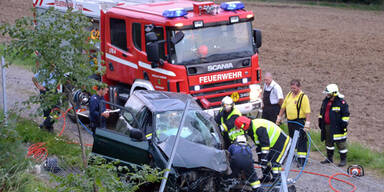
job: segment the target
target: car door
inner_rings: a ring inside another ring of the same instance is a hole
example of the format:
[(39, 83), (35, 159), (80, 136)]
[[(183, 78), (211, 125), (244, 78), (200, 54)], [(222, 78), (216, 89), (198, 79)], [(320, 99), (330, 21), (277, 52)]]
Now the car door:
[(133, 138), (129, 135), (132, 130), (139, 130), (138, 126), (139, 124), (135, 119), (133, 113), (127, 110), (122, 110), (118, 120), (116, 124), (113, 128), (109, 129), (97, 129), (94, 138), (94, 144), (91, 152), (97, 154), (109, 159), (118, 159), (125, 163), (131, 163), (140, 165), (149, 163), (149, 145), (148, 141), (144, 137), (140, 140)]

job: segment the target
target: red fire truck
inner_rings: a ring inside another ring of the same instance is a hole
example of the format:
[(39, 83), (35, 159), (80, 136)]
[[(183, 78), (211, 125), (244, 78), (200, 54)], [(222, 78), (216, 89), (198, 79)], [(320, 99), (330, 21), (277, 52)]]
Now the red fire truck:
[(43, 11), (52, 6), (64, 12), (69, 6), (94, 19), (94, 28), (91, 33), (93, 38), (100, 38), (100, 50), (104, 53), (99, 57), (107, 70), (101, 79), (110, 86), (110, 102), (121, 103), (127, 99), (129, 94), (138, 89), (157, 90), (191, 94), (204, 109), (211, 114), (219, 108), (223, 97), (231, 95), (241, 113), (249, 113), (259, 109), (261, 105), (261, 91), (260, 86), (261, 70), (258, 63), (258, 50), (261, 46), (261, 31), (252, 28), (254, 13), (245, 10), (244, 4), (238, 1), (221, 3), (217, 5), (212, 2), (201, 2), (185, 0), (173, 1), (143, 0), (33, 0), (37, 11)]

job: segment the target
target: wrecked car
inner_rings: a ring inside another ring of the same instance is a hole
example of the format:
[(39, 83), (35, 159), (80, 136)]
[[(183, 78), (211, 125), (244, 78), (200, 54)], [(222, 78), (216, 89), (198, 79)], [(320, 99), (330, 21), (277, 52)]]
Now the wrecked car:
[(167, 183), (167, 191), (220, 191), (222, 176), (230, 173), (230, 168), (228, 158), (223, 147), (223, 140), (215, 122), (212, 117), (203, 111), (190, 95), (177, 93), (140, 90), (133, 93), (129, 98), (124, 107), (120, 110), (118, 119), (115, 124), (106, 128), (98, 128), (95, 133), (92, 153), (113, 160), (117, 159), (124, 164), (132, 165), (138, 165), (147, 164), (161, 169), (165, 169), (173, 147), (186, 103), (189, 98), (191, 101), (186, 111), (184, 123), (181, 126), (181, 132), (177, 149)]

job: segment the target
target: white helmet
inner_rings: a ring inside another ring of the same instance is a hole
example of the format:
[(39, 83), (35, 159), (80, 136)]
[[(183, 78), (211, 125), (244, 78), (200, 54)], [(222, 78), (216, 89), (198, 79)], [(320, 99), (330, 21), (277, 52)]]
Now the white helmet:
[(326, 88), (323, 92), (323, 93), (328, 94), (338, 94), (339, 90), (337, 85), (335, 84), (330, 84), (326, 86)]
[(231, 97), (227, 96), (226, 96), (222, 99), (222, 103), (223, 107), (225, 105), (232, 105), (233, 103), (233, 101)]
[(239, 143), (246, 144), (247, 142), (245, 135), (240, 135), (236, 137), (236, 142)]
[(227, 112), (231, 110), (232, 110), (232, 109), (234, 105), (232, 98), (228, 96), (226, 96), (222, 99), (222, 103), (223, 109), (224, 107)]
[(324, 89), (323, 93), (332, 95), (333, 96), (339, 96), (341, 98), (345, 97), (341, 94), (339, 92), (338, 86), (335, 84), (329, 84), (328, 86), (327, 84), (325, 91)]

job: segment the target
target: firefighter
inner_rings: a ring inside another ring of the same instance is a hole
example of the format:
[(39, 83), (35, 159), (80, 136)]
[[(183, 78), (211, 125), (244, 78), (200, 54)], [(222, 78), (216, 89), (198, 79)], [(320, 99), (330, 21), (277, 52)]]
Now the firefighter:
[(348, 105), (344, 99), (344, 95), (340, 94), (337, 84), (329, 84), (323, 93), (328, 94), (325, 98), (322, 103), (319, 118), (319, 127), (321, 130), (321, 141), (325, 141), (327, 152), (327, 159), (321, 162), (322, 164), (333, 163), (333, 154), (335, 149), (334, 144), (335, 142), (337, 146), (340, 154), (340, 162), (338, 166), (342, 167), (346, 165), (347, 151), (346, 141), (347, 137), (347, 129), (349, 118), (349, 112)]
[(245, 135), (238, 135), (233, 145), (232, 143), (228, 149), (228, 150), (230, 154), (230, 164), (232, 171), (232, 177), (237, 178), (238, 178), (242, 171), (244, 173), (252, 188), (254, 192), (264, 192), (263, 188), (261, 188), (261, 184), (259, 179), (258, 179), (256, 171), (253, 166), (253, 160), (252, 155), (251, 148), (247, 143), (247, 141)]
[[(54, 72), (50, 73), (48, 78), (44, 81), (39, 81), (41, 77), (40, 76), (43, 69), (41, 69), (32, 77), (32, 81), (36, 87), (37, 88), (39, 89), (40, 94), (41, 102), (45, 102), (44, 99), (44, 95), (51, 90), (55, 88), (56, 88), (57, 84), (56, 80), (54, 78)], [(57, 105), (53, 105), (51, 106), (46, 106), (43, 110), (43, 116), (44, 120), (42, 124), (39, 125), (40, 128), (44, 128), (48, 130), (49, 132), (53, 132), (54, 126), (53, 128), (54, 122), (54, 121), (51, 115), (51, 112), (53, 108), (57, 107)], [(50, 68), (50, 72), (54, 70)]]
[(216, 116), (215, 119), (216, 122), (219, 126), (224, 139), (225, 148), (227, 149), (231, 143), (235, 140), (237, 136), (241, 135), (245, 135), (244, 134), (243, 130), (239, 130), (235, 128), (234, 124), (237, 117), (241, 116), (241, 112), (236, 108), (233, 101), (231, 97), (227, 96), (222, 99), (222, 108)]
[(104, 100), (104, 96), (108, 93), (108, 87), (103, 87), (97, 86), (96, 94), (92, 95), (89, 102), (90, 120), (90, 127), (93, 133), (95, 133), (95, 129), (98, 128), (105, 128), (106, 126), (106, 118), (110, 117), (109, 116), (109, 112), (106, 109), (105, 103), (100, 102)]
[[(235, 121), (235, 126), (239, 129), (245, 130), (255, 143), (256, 147), (256, 151), (259, 155), (259, 161), (262, 168), (263, 177), (260, 181), (265, 182), (274, 181), (280, 177), (281, 167), (284, 160), (288, 152), (288, 150), (291, 144), (291, 139), (285, 134), (281, 128), (272, 122), (268, 120), (262, 119), (256, 119), (252, 120), (244, 116), (239, 116)], [(272, 169), (272, 179), (270, 175)]]

